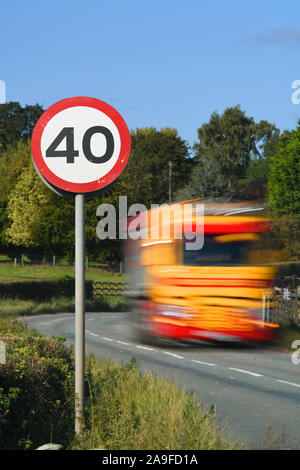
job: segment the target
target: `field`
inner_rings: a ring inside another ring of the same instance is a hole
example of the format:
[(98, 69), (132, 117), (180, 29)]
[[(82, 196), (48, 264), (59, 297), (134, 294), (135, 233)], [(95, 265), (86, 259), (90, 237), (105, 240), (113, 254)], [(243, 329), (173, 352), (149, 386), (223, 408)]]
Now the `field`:
[[(19, 265), (15, 266), (11, 263), (2, 263), (0, 265), (0, 282), (24, 281), (45, 280), (58, 280), (68, 276), (75, 277), (75, 266), (56, 266), (55, 267), (48, 265), (27, 265), (21, 266)], [(116, 281), (121, 282), (124, 276), (118, 273), (109, 272), (103, 268), (89, 267), (86, 271), (86, 280), (103, 281)]]
[[(47, 298), (43, 300), (38, 300), (33, 297), (27, 298), (10, 297), (9, 295), (4, 295), (0, 303), (0, 315), (2, 319), (7, 318), (14, 318), (19, 316), (66, 312), (74, 312), (75, 308), (75, 304), (74, 293), (71, 296), (61, 295), (51, 298)], [(62, 281), (69, 277), (75, 278), (75, 268), (70, 266), (29, 265), (20, 266), (20, 265), (15, 266), (11, 263), (4, 263), (0, 263), (0, 283), (4, 284), (12, 282), (20, 282), (24, 283), (34, 281)], [(126, 299), (122, 296), (96, 296), (86, 300), (86, 311), (110, 311), (114, 310), (121, 311), (126, 309)], [(89, 267), (86, 271), (86, 281), (100, 281), (121, 282), (125, 280), (125, 276), (118, 273), (109, 272), (103, 268)]]

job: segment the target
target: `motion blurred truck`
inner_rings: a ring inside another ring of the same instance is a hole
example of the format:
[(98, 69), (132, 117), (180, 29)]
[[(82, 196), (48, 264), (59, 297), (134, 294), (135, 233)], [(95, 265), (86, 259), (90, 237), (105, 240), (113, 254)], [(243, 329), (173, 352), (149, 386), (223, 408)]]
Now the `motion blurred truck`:
[[(216, 203), (197, 201), (187, 202), (158, 208), (143, 213), (143, 225), (138, 239), (130, 238), (130, 220), (128, 226), (129, 236), (125, 249), (125, 264), (129, 282), (128, 294), (131, 301), (132, 321), (140, 342), (153, 343), (162, 338), (180, 340), (265, 342), (275, 339), (277, 325), (272, 322), (273, 290), (274, 268), (260, 264), (261, 251), (257, 249), (260, 234), (269, 230), (269, 222), (263, 215), (263, 207), (256, 204), (242, 203)], [(191, 249), (191, 240), (197, 236), (202, 238), (201, 246)], [(188, 204), (191, 209), (187, 216), (182, 207)]]

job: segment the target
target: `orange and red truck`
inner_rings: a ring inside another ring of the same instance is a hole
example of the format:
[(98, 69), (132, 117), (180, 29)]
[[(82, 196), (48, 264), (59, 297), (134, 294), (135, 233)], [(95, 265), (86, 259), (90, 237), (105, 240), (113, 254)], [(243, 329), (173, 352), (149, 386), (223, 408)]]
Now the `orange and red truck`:
[[(127, 239), (125, 251), (125, 262), (129, 283), (128, 293), (131, 300), (132, 319), (140, 341), (152, 343), (160, 338), (168, 338), (177, 340), (234, 341), (260, 342), (274, 340), (278, 325), (272, 322), (274, 268), (261, 263), (261, 251), (256, 249), (260, 234), (270, 229), (270, 224), (263, 214), (263, 207), (256, 204), (242, 203), (217, 203), (200, 201), (200, 204), (193, 201), (188, 221), (182, 209), (184, 203), (176, 204), (148, 211), (143, 214), (143, 236), (137, 239)], [(189, 227), (196, 237), (197, 229), (203, 239), (203, 245), (196, 249), (187, 249), (187, 240), (192, 240), (192, 234), (187, 234), (183, 227)]]

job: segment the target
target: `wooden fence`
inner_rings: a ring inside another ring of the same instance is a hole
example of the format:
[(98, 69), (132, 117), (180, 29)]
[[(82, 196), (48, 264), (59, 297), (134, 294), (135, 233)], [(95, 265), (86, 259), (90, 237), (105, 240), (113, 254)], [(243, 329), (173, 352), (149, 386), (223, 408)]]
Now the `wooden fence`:
[(287, 290), (281, 289), (276, 289), (276, 293), (274, 301), (274, 305), (273, 310), (271, 316), (271, 320), (278, 323), (287, 323), (291, 322), (295, 323), (300, 324), (300, 294), (291, 292)]
[(293, 322), (300, 325), (300, 278), (296, 276), (282, 276), (278, 281), (275, 288), (275, 292), (274, 307), (272, 313), (272, 321), (280, 323), (286, 323)]
[(125, 294), (126, 287), (127, 287), (125, 283), (121, 282), (99, 281), (94, 281), (93, 284), (93, 292), (95, 296), (101, 295), (114, 296), (121, 296)]

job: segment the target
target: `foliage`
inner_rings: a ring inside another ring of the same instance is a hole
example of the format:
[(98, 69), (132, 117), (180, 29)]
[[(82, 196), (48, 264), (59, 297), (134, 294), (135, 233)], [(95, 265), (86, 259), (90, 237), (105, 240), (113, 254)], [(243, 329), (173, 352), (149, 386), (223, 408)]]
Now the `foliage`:
[(205, 162), (207, 163), (199, 162), (193, 171), (189, 183), (184, 188), (179, 190), (176, 194), (176, 199), (177, 201), (193, 199), (200, 197), (204, 199), (214, 198), (215, 199), (226, 197), (227, 191), (227, 184), (222, 174), (218, 165), (211, 161)]
[(73, 434), (74, 418), (74, 388), (73, 379), (74, 365), (71, 350), (65, 346), (63, 338), (55, 338), (47, 339), (30, 331), (23, 325), (17, 322), (9, 323), (0, 322), (0, 339), (4, 341), (6, 346), (6, 364), (1, 365), (0, 374), (0, 448), (10, 450), (35, 448), (47, 442), (57, 442), (67, 445)]
[(287, 214), (279, 217), (274, 217), (272, 221), (272, 231), (264, 235), (263, 239), (265, 239), (265, 246), (269, 249), (277, 250), (279, 257), (276, 261), (294, 261), (299, 260), (300, 256), (300, 217), (292, 214)]
[(72, 449), (86, 449), (101, 448), (118, 450), (123, 449), (147, 449), (151, 450), (192, 449), (222, 449), (237, 448), (236, 444), (225, 441), (217, 430), (213, 422), (214, 406), (206, 411), (193, 394), (181, 389), (172, 381), (157, 377), (152, 373), (141, 373), (134, 358), (128, 363), (117, 364), (111, 361), (97, 361), (90, 357), (87, 364), (88, 400), (87, 430), (72, 445)]
[(35, 124), (43, 112), (43, 108), (39, 105), (26, 105), (23, 108), (19, 102), (7, 102), (9, 103), (0, 104), (0, 154), (7, 149), (9, 145), (14, 145), (21, 139), (25, 140), (31, 137)]
[(240, 194), (242, 199), (254, 200), (263, 199), (266, 193), (267, 189), (267, 185), (269, 170), (269, 160), (265, 158), (250, 160), (249, 165), (247, 169), (245, 179), (240, 180)]
[[(7, 298), (32, 299), (41, 300), (47, 300), (51, 298), (63, 296), (68, 297), (73, 297), (75, 290), (75, 280), (73, 276), (65, 276), (58, 280), (28, 281), (23, 280), (18, 282), (10, 282), (0, 283), (0, 298), (4, 297)], [(93, 296), (93, 288), (92, 281), (85, 280), (85, 293), (87, 299)]]
[[(68, 253), (71, 260), (74, 255), (74, 200), (61, 197), (48, 188), (40, 179), (30, 161), (29, 165), (23, 170), (11, 192), (7, 206), (7, 217), (9, 222), (5, 232), (8, 242), (16, 246), (28, 248), (38, 248), (41, 253), (61, 255)], [(98, 221), (96, 215), (96, 210), (100, 198), (96, 198), (86, 203), (86, 254), (95, 256), (99, 255), (101, 244), (96, 235), (96, 226)]]
[(9, 224), (7, 213), (7, 205), (10, 198), (10, 195), (24, 170), (30, 165), (31, 158), (30, 139), (25, 140), (20, 140), (14, 145), (9, 145), (7, 149), (2, 154), (0, 158), (0, 173), (1, 177), (0, 192), (0, 241), (2, 247), (9, 247), (9, 251), (14, 251), (8, 243), (6, 236), (6, 230)]
[(131, 132), (131, 154), (127, 166), (113, 190), (116, 194), (123, 194), (128, 196), (128, 204), (138, 203), (145, 204), (148, 209), (151, 204), (161, 204), (169, 201), (169, 161), (172, 161), (172, 181), (173, 191), (176, 191), (187, 183), (193, 166), (193, 160), (190, 156), (188, 145), (180, 137), (175, 129), (165, 128), (158, 130), (152, 127), (151, 128), (137, 129)]
[(295, 131), (283, 133), (280, 138), (278, 146), (278, 150), (271, 160), (270, 167), (270, 174), (268, 184), (268, 201), (274, 216), (278, 216), (284, 214), (292, 214), (300, 218), (300, 193), (299, 189), (300, 185), (300, 119), (298, 125)]
[(21, 174), (10, 196), (7, 209), (8, 218), (11, 222), (6, 232), (7, 237), (10, 242), (16, 245), (22, 245), (26, 247), (33, 246), (40, 246), (47, 250), (52, 249), (56, 253), (61, 253), (63, 249), (68, 250), (72, 249), (74, 244), (74, 227), (73, 229), (74, 210), (69, 201), (61, 198), (48, 188), (38, 177), (32, 164), (30, 164)]
[[(204, 167), (209, 164), (217, 171), (219, 180), (223, 179), (223, 185), (226, 189), (224, 194), (234, 196), (239, 193), (239, 183), (241, 179), (246, 177), (248, 168), (250, 161), (264, 158), (264, 150), (268, 148), (267, 144), (270, 139), (277, 135), (279, 131), (274, 125), (262, 120), (257, 124), (252, 117), (247, 117), (244, 111), (241, 110), (239, 106), (228, 108), (224, 112), (221, 116), (216, 111), (212, 114), (209, 122), (202, 125), (198, 130), (198, 134), (199, 142), (194, 145), (197, 161)], [(208, 181), (205, 193), (209, 192), (210, 183)], [(212, 195), (214, 195), (214, 188)]]

